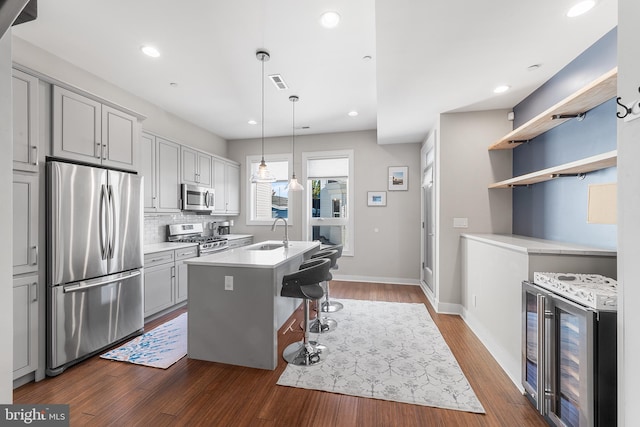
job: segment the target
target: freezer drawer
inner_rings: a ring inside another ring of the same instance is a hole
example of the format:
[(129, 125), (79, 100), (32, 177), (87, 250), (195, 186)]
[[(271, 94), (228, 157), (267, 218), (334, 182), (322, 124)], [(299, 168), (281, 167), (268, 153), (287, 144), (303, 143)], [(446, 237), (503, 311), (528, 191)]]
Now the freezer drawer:
[(47, 375), (57, 375), (63, 371), (65, 367), (78, 361), (106, 347), (131, 335), (142, 331), (144, 325), (143, 308), (143, 279), (142, 270), (133, 270), (96, 279), (78, 282), (69, 285), (49, 287), (49, 307), (51, 320), (48, 326), (48, 346)]

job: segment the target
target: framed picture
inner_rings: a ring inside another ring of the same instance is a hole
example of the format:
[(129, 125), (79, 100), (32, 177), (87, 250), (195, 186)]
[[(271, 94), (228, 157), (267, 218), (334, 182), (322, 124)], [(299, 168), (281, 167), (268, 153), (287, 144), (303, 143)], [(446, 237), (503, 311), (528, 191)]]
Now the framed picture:
[(386, 191), (371, 191), (367, 192), (367, 202), (368, 206), (386, 206)]
[(388, 182), (388, 191), (406, 191), (408, 188), (408, 166), (401, 166), (399, 167), (389, 167), (388, 170), (389, 181)]

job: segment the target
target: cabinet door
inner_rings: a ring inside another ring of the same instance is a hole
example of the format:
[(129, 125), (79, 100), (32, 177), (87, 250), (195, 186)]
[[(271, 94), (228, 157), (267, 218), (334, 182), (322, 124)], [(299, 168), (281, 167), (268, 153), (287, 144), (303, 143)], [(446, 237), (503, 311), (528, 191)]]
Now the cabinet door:
[(134, 171), (138, 170), (138, 123), (136, 118), (126, 113), (102, 104), (102, 165)]
[(183, 183), (192, 184), (198, 184), (198, 155), (196, 151), (183, 146), (180, 148), (181, 154), (182, 180)]
[(39, 81), (37, 78), (25, 73), (14, 69), (12, 81), (13, 117), (13, 169), (32, 172), (38, 172), (39, 139), (38, 136), (38, 87)]
[(174, 301), (175, 269), (174, 264), (172, 261), (171, 263), (160, 265), (153, 267), (145, 268), (144, 281), (144, 316), (147, 317), (173, 305)]
[(140, 172), (144, 179), (144, 190), (143, 199), (145, 212), (155, 212), (157, 206), (156, 183), (156, 144), (154, 136), (143, 132), (140, 139)]
[(188, 265), (183, 262), (185, 261), (175, 261), (176, 277), (176, 297), (175, 302), (178, 303), (185, 301), (188, 297)]
[(36, 370), (38, 363), (37, 359), (38, 353), (38, 275), (34, 275), (13, 279), (13, 378), (14, 380)]
[(101, 139), (101, 103), (57, 86), (53, 86), (53, 156), (97, 164), (101, 164), (104, 148)]
[(212, 187), (212, 157), (204, 153), (198, 153), (198, 185), (206, 187)]
[(14, 173), (13, 178), (13, 274), (20, 274), (38, 271), (38, 175)]
[(226, 214), (235, 215), (239, 214), (240, 208), (240, 166), (233, 164), (226, 164)]
[(156, 155), (157, 161), (156, 165), (157, 177), (157, 211), (162, 212), (180, 212), (180, 147), (178, 144), (156, 137)]
[(226, 162), (215, 158), (213, 163), (214, 175), (215, 203), (215, 208), (212, 214), (225, 214), (227, 201), (226, 198)]

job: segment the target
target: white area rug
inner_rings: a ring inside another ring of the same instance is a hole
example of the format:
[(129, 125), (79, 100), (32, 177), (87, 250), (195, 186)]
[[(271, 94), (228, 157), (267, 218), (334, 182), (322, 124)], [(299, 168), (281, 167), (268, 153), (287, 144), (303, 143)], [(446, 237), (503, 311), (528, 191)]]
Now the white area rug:
[(166, 369), (172, 365), (187, 354), (187, 313), (184, 313), (179, 316), (161, 325), (115, 349), (101, 355), (101, 358), (127, 362), (142, 365)]
[(329, 315), (339, 323), (335, 331), (319, 335), (311, 333), (311, 340), (318, 340), (329, 347), (329, 353), (321, 364), (308, 367), (288, 366), (276, 384), (280, 385), (319, 390), (357, 396), (479, 413), (485, 412), (454, 357), (424, 305), (417, 304), (351, 300), (341, 300), (344, 304), (344, 309)]

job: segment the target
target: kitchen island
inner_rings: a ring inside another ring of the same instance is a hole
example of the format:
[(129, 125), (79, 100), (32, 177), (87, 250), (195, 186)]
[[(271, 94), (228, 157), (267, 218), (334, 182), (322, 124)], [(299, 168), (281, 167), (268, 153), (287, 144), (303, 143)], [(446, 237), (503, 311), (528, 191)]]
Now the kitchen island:
[(296, 241), (289, 242), (289, 247), (285, 247), (281, 241), (267, 241), (187, 261), (188, 267), (188, 357), (196, 359), (271, 370), (276, 368), (278, 359), (277, 348), (278, 330), (301, 303), (300, 299), (280, 297), (283, 276), (298, 270), (299, 265), (320, 248), (320, 242)]

